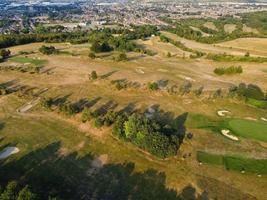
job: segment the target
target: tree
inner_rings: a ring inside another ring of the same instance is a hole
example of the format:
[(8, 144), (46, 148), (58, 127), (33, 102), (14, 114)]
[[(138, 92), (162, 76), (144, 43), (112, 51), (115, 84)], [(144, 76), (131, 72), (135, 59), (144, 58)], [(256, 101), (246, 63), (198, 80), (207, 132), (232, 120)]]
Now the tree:
[(17, 189), (18, 185), (17, 182), (13, 181), (12, 181), (10, 182), (9, 182), (5, 189), (1, 194), (0, 196), (0, 200), (16, 200)]
[(5, 59), (9, 57), (11, 53), (11, 51), (10, 50), (2, 49), (0, 51), (0, 57), (2, 57), (2, 59)]
[(41, 104), (44, 108), (49, 109), (51, 109), (51, 107), (53, 103), (53, 99), (51, 98), (44, 98), (41, 100)]
[(26, 186), (18, 193), (18, 196), (16, 200), (36, 200), (37, 198), (36, 199), (36, 194), (32, 193), (29, 188), (30, 187)]
[(92, 71), (90, 75), (89, 74), (89, 79), (92, 80), (96, 80), (98, 77), (97, 73), (95, 72), (97, 71)]
[(1, 194), (0, 192), (0, 200), (36, 200), (37, 198), (36, 194), (32, 193), (28, 186), (26, 186), (22, 189), (20, 191), (17, 182), (13, 181), (12, 181), (8, 183), (5, 189)]
[(190, 93), (190, 91), (192, 87), (192, 83), (188, 81), (184, 82), (180, 87), (179, 90), (182, 95), (189, 93)]

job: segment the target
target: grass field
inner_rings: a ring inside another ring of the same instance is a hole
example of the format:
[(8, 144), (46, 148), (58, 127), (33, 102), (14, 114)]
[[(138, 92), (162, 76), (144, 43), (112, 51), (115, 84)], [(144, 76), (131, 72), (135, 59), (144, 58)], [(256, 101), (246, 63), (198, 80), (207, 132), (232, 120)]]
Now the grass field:
[(201, 162), (214, 165), (220, 165), (224, 166), (226, 170), (243, 171), (253, 173), (263, 174), (267, 174), (267, 159), (263, 159), (259, 160), (257, 159), (247, 158), (239, 156), (224, 155), (214, 154), (199, 151), (197, 154), (197, 158), (199, 162)]
[(17, 56), (19, 57), (13, 57), (9, 58), (9, 60), (15, 62), (23, 64), (25, 64), (29, 63), (34, 65), (37, 66), (43, 65), (47, 63), (47, 61), (46, 60), (38, 59), (31, 58), (27, 57), (21, 57)]
[[(265, 124), (244, 119), (248, 117), (259, 119), (266, 116), (266, 111), (249, 105), (242, 101), (226, 97), (222, 98), (214, 98), (210, 95), (220, 87), (226, 91), (230, 86), (244, 82), (257, 84), (266, 90), (266, 74), (261, 70), (266, 68), (266, 63), (247, 63), (241, 64), (244, 72), (238, 76), (228, 77), (218, 77), (213, 73), (214, 67), (223, 67), (226, 63), (216, 63), (205, 58), (193, 59), (179, 57), (183, 54), (181, 50), (171, 45), (159, 42), (157, 36), (144, 41), (136, 41), (141, 45), (156, 52), (156, 56), (148, 56), (132, 52), (127, 54), (129, 61), (125, 62), (115, 62), (111, 58), (119, 52), (98, 54), (96, 59), (88, 58), (89, 49), (87, 44), (76, 45), (66, 44), (51, 44), (62, 51), (71, 53), (48, 56), (39, 53), (38, 49), (44, 43), (37, 43), (12, 47), (10, 52), (31, 51), (36, 52), (27, 56), (28, 60), (22, 62), (28, 63), (30, 59), (39, 59), (46, 61), (44, 69), (50, 72), (37, 74), (21, 73), (14, 71), (0, 71), (0, 83), (12, 89), (21, 87), (35, 88), (34, 95), (48, 87), (46, 92), (40, 93), (40, 97), (49, 97), (72, 103), (89, 102), (91, 112), (99, 109), (110, 110), (106, 107), (112, 102), (114, 111), (125, 109), (132, 111), (136, 110), (143, 112), (153, 105), (158, 106), (161, 114), (166, 120), (170, 120), (183, 114), (187, 116), (185, 127), (186, 131), (194, 134), (192, 139), (185, 138), (177, 155), (166, 160), (160, 160), (144, 152), (132, 145), (116, 139), (112, 137), (110, 128), (95, 128), (93, 121), (82, 123), (80, 114), (68, 118), (54, 111), (49, 113), (39, 104), (27, 112), (19, 114), (16, 110), (31, 101), (32, 97), (21, 97), (14, 93), (0, 97), (0, 150), (9, 145), (17, 146), (21, 151), (4, 161), (0, 161), (0, 181), (4, 183), (7, 178), (16, 179), (36, 185), (41, 184), (48, 192), (56, 184), (56, 190), (61, 192), (73, 199), (80, 199), (71, 194), (81, 194), (90, 196), (94, 191), (99, 199), (111, 199), (108, 195), (110, 191), (119, 196), (141, 195), (133, 199), (163, 199), (162, 194), (176, 200), (187, 189), (189, 184), (195, 191), (195, 196), (199, 196), (205, 191), (210, 191), (209, 197), (220, 199), (227, 199), (224, 194), (234, 192), (241, 194), (238, 199), (248, 199), (246, 194), (259, 199), (266, 199), (267, 193), (263, 192), (266, 187), (267, 180), (265, 176), (258, 178), (255, 173), (240, 175), (239, 170), (239, 164), (244, 162), (228, 159), (228, 163), (234, 170), (229, 171), (209, 165), (200, 166), (196, 161), (197, 151), (218, 152), (228, 155), (244, 155), (250, 158), (264, 159), (267, 155), (265, 137), (260, 133)], [(182, 95), (168, 93), (167, 88), (175, 85), (179, 88), (181, 84), (189, 80), (192, 84), (192, 90), (203, 84), (205, 92), (198, 97), (193, 93)], [(234, 142), (219, 134), (222, 128), (231, 128), (230, 125), (240, 133), (240, 142)], [(139, 87), (130, 87), (119, 91), (110, 82), (121, 79), (131, 82), (137, 82)], [(90, 175), (92, 170), (91, 163), (103, 155), (108, 155), (102, 168), (98, 169), (94, 175)], [(167, 87), (159, 91), (149, 91), (146, 83), (155, 81), (167, 82)], [(217, 115), (217, 111), (223, 109), (231, 111), (231, 118), (222, 118)], [(222, 162), (219, 157), (202, 155), (206, 159), (218, 164)], [(215, 49), (223, 52), (225, 48), (209, 45), (200, 47), (211, 51)], [(99, 78), (95, 81), (90, 81), (88, 76), (94, 69), (97, 73)], [(131, 188), (148, 188), (148, 190), (136, 190), (132, 191)], [(251, 133), (247, 133), (246, 123), (251, 127)], [(7, 65), (16, 61), (10, 60), (0, 65)], [(165, 52), (171, 52), (173, 56), (167, 58)], [(235, 54), (235, 50), (227, 48), (229, 52)], [(206, 187), (200, 187), (199, 182), (203, 183)], [(47, 176), (47, 169), (53, 172)]]
[(217, 44), (215, 45), (217, 46), (224, 47), (228, 47), (233, 49), (234, 50), (242, 50), (250, 52), (252, 54), (257, 54), (260, 56), (267, 56), (267, 39), (265, 38), (240, 38), (235, 40), (234, 40)]
[(257, 122), (248, 120), (240, 119), (233, 119), (228, 122), (229, 126), (229, 127), (233, 132), (235, 135), (247, 138), (250, 138), (258, 140), (267, 142), (267, 123), (263, 122)]

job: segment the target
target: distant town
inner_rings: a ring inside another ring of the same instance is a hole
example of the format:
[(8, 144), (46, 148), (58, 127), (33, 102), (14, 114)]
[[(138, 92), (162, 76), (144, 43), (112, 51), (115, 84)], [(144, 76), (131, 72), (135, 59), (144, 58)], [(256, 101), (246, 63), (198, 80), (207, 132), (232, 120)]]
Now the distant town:
[(60, 25), (67, 31), (77, 29), (100, 29), (106, 27), (114, 27), (118, 26), (129, 27), (132, 25), (138, 25), (149, 24), (158, 26), (162, 26), (166, 25), (165, 22), (161, 21), (161, 17), (168, 17), (173, 19), (192, 18), (216, 18), (229, 15), (239, 18), (242, 13), (257, 11), (267, 10), (267, 3), (256, 3), (210, 2), (202, 3), (196, 2), (180, 3), (176, 1), (158, 1), (156, 2), (150, 1), (68, 1), (7, 1), (0, 1), (0, 33), (28, 33), (34, 31), (39, 25), (50, 26)]

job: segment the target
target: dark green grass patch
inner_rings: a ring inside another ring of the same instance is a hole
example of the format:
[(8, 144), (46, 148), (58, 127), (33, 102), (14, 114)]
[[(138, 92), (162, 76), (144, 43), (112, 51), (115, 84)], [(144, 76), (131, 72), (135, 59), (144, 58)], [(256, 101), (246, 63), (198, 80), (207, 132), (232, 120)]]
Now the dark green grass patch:
[(225, 169), (229, 170), (238, 171), (243, 171), (253, 173), (263, 174), (267, 174), (267, 159), (255, 159), (238, 156), (213, 154), (206, 152), (198, 151), (197, 154), (197, 161), (205, 163), (215, 165), (221, 165), (225, 167)]
[(267, 101), (265, 100), (255, 100), (257, 99), (248, 98), (246, 102), (248, 104), (258, 108), (267, 109)]
[(258, 121), (253, 121), (242, 119), (233, 119), (228, 122), (229, 128), (235, 135), (247, 138), (251, 138), (253, 139), (262, 141), (267, 142), (267, 123)]

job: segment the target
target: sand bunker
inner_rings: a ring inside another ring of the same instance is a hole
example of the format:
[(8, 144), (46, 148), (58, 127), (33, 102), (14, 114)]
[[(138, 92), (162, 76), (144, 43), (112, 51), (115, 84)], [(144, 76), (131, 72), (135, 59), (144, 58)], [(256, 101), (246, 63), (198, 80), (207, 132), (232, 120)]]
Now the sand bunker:
[(218, 115), (223, 117), (227, 115), (228, 114), (230, 114), (230, 111), (224, 110), (219, 110), (221, 111), (217, 111), (217, 113)]
[(196, 80), (190, 77), (181, 75), (179, 75), (177, 76), (188, 81), (190, 81), (195, 82)]
[(136, 72), (142, 74), (146, 73), (141, 69), (136, 69)]
[(221, 129), (221, 133), (228, 138), (232, 140), (236, 141), (240, 140), (235, 136), (230, 134), (230, 130), (224, 130), (226, 129), (222, 130)]
[(0, 153), (0, 160), (4, 159), (12, 155), (13, 154), (15, 154), (19, 152), (20, 150), (16, 147), (7, 147), (2, 151)]
[(263, 117), (261, 117), (261, 120), (267, 122), (267, 119)]

